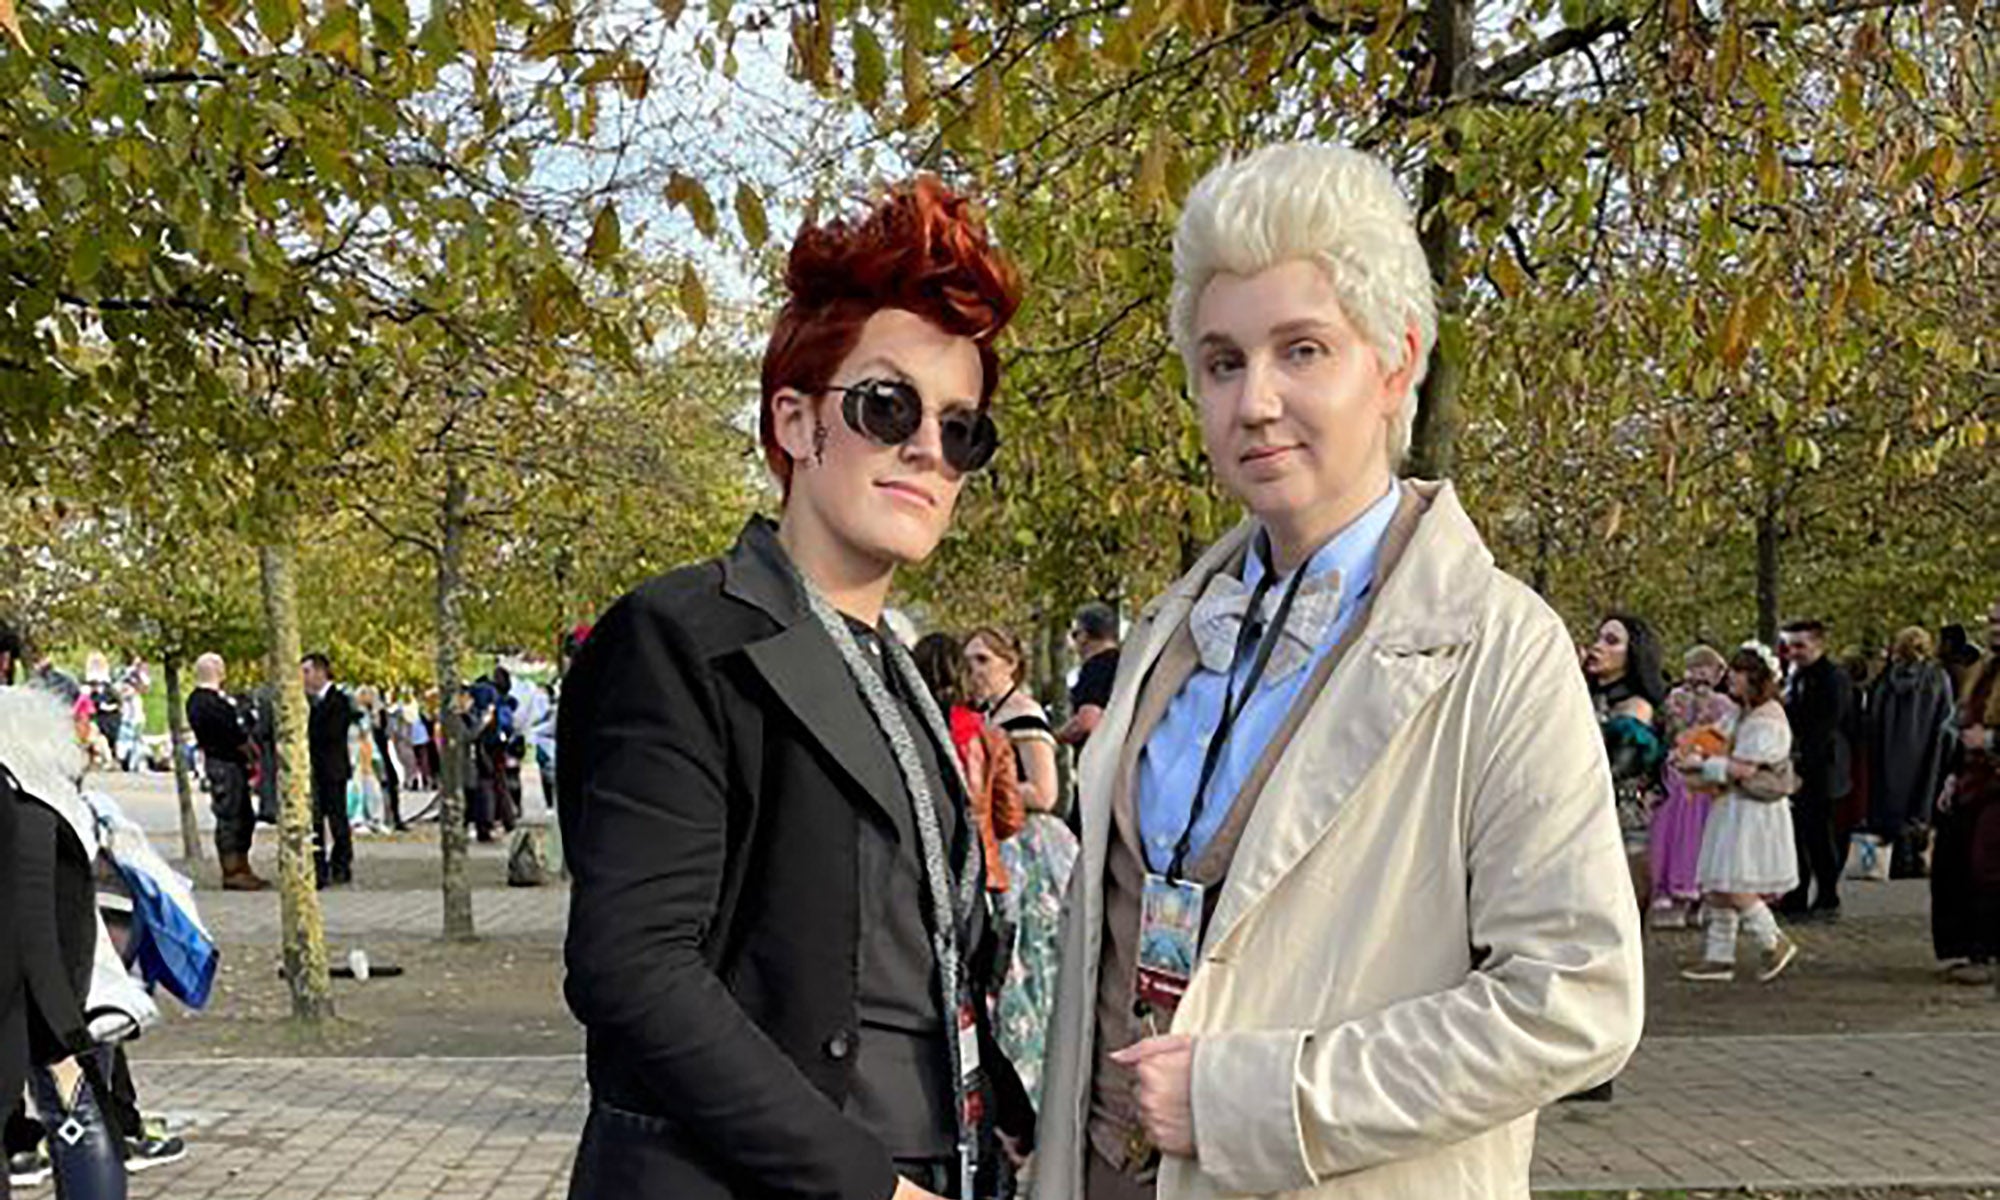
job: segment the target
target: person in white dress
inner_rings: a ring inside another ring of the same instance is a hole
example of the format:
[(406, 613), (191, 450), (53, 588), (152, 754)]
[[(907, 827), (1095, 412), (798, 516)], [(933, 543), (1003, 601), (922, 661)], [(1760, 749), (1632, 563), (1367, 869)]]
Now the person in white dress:
[(1727, 755), (1702, 758), (1683, 750), (1675, 760), (1676, 767), (1713, 785), (1727, 785), (1705, 827), (1696, 875), (1709, 912), (1704, 958), (1681, 973), (1692, 981), (1725, 982), (1735, 978), (1738, 931), (1747, 929), (1762, 954), (1756, 977), (1765, 983), (1778, 977), (1797, 957), (1798, 947), (1780, 928), (1766, 898), (1784, 894), (1797, 885), (1798, 870), (1789, 797), (1797, 781), (1791, 768), (1792, 734), (1782, 703), (1779, 664), (1773, 651), (1759, 642), (1746, 643), (1730, 660), (1729, 687), (1743, 711)]

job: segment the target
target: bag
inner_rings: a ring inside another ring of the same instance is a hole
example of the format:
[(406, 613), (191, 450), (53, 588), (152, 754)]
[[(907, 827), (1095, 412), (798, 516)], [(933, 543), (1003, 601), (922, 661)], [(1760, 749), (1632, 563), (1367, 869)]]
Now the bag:
[(1856, 833), (1851, 836), (1844, 874), (1845, 879), (1885, 883), (1889, 878), (1893, 859), (1892, 847), (1875, 834)]
[(548, 868), (541, 844), (540, 829), (524, 826), (512, 833), (508, 854), (507, 882), (509, 887), (540, 887), (548, 882)]
[(133, 904), (133, 940), (138, 968), (148, 981), (162, 987), (189, 1006), (198, 1009), (206, 1006), (219, 964), (219, 951), (197, 918), (188, 913), (152, 875), (121, 861), (117, 866), (130, 891)]

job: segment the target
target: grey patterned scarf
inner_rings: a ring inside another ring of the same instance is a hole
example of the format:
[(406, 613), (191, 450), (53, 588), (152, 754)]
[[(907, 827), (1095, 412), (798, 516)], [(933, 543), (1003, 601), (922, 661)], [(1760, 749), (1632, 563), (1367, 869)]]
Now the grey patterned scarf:
[[(981, 843), (968, 812), (962, 816), (964, 850), (956, 873), (952, 870), (934, 795), (912, 731), (884, 681), (846, 621), (802, 573), (793, 568), (812, 613), (837, 647), (871, 714), (887, 740), (914, 809), (931, 909), (931, 927), (939, 995), (955, 1097), (961, 1196), (972, 1197), (977, 1150), (977, 1130), (970, 1128), (968, 1098), (964, 1093), (966, 1077), (957, 1034), (960, 1012), (973, 993), (963, 976), (960, 948), (961, 932), (980, 898), (978, 863)], [(914, 707), (952, 769), (956, 764), (948, 725), (908, 653), (890, 633), (879, 635), (885, 657)]]

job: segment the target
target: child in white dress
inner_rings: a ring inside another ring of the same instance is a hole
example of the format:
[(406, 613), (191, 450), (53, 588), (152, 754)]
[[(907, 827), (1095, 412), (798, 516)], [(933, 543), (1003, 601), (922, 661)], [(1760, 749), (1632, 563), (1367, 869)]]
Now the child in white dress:
[(1797, 885), (1798, 870), (1790, 806), (1792, 733), (1781, 702), (1777, 658), (1767, 646), (1747, 642), (1730, 661), (1729, 690), (1743, 708), (1728, 755), (1698, 760), (1684, 753), (1674, 764), (1685, 772), (1728, 787), (1712, 810), (1704, 832), (1697, 877), (1709, 910), (1704, 961), (1681, 972), (1684, 978), (1697, 981), (1728, 981), (1734, 978), (1738, 932), (1747, 929), (1761, 951), (1759, 981), (1774, 980), (1797, 957), (1797, 945), (1782, 932), (1765, 898), (1786, 893)]

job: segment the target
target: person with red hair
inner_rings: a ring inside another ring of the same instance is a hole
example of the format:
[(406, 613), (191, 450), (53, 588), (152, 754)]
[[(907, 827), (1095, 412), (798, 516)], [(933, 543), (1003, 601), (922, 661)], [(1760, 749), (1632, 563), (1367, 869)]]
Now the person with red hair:
[(726, 555), (652, 579), (618, 601), (594, 625), (569, 674), (558, 720), (559, 820), (574, 882), (566, 945), (566, 1000), (587, 1029), (591, 1106), (571, 1183), (571, 1198), (837, 1197), (854, 1200), (990, 1195), (1002, 1164), (1000, 1131), (1017, 1153), (1033, 1132), (1029, 1101), (993, 1042), (981, 965), (991, 954), (979, 838), (945, 720), (882, 615), (896, 568), (926, 560), (944, 535), (967, 477), (990, 462), (999, 443), (991, 413), (1000, 367), (995, 341), (1020, 304), (1018, 277), (967, 201), (930, 177), (891, 190), (860, 217), (804, 226), (791, 249), (781, 309), (763, 359), (759, 441), (784, 498), (777, 521), (754, 516)]

